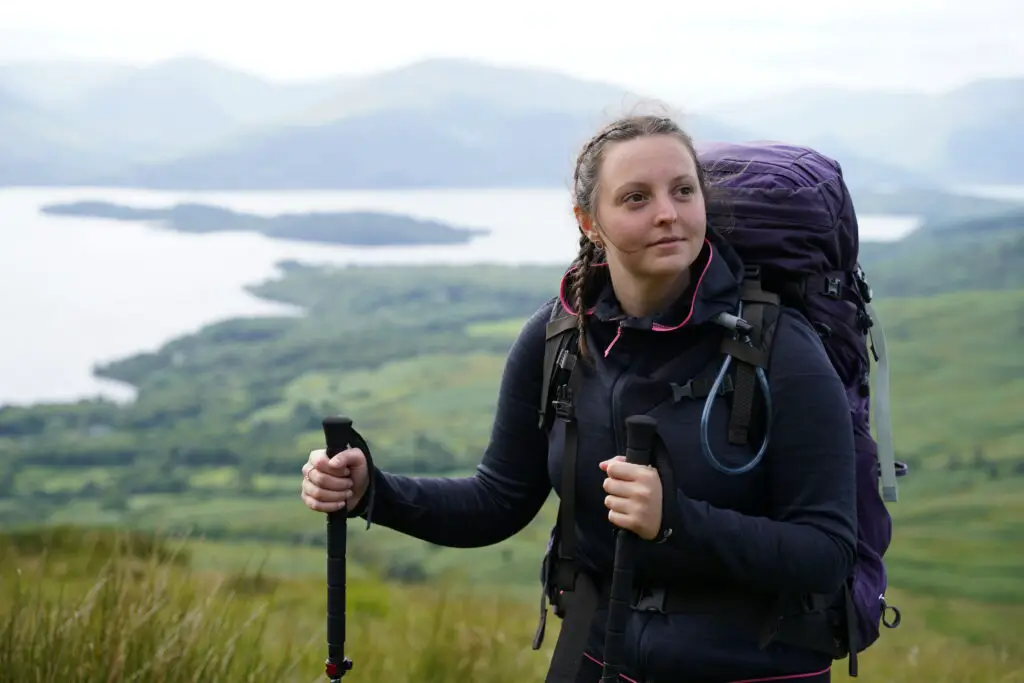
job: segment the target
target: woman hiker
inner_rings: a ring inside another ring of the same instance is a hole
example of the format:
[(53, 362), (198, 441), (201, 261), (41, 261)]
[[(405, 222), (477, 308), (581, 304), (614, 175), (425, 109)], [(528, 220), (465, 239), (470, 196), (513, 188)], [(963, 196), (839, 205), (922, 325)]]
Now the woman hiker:
[[(668, 118), (633, 116), (609, 124), (582, 147), (574, 172), (573, 203), (580, 234), (579, 253), (554, 296), (525, 323), (506, 360), (490, 441), (474, 476), (450, 479), (403, 476), (379, 470), (360, 450), (350, 449), (328, 459), (324, 450), (313, 450), (302, 470), (301, 498), (309, 509), (321, 512), (341, 510), (440, 546), (475, 547), (499, 543), (523, 529), (537, 515), (553, 486), (562, 496), (563, 428), (538, 424), (538, 402), (545, 380), (545, 329), (553, 313), (579, 314), (574, 415), (576, 421), (575, 562), (605, 596), (611, 578), (615, 526), (638, 534), (635, 571), (639, 586), (683, 595), (676, 610), (630, 612), (623, 680), (647, 683), (829, 682), (831, 654), (764, 638), (766, 618), (780, 596), (837, 595), (858, 558), (853, 433), (846, 393), (817, 333), (799, 313), (783, 307), (776, 329), (768, 377), (772, 417), (769, 446), (758, 466), (738, 477), (720, 473), (702, 455), (700, 421), (704, 400), (663, 400), (655, 407), (643, 391), (644, 381), (672, 366), (678, 388), (715, 357), (723, 330), (715, 316), (736, 312), (745, 269), (720, 228), (708, 223), (708, 208), (714, 197), (690, 137)], [(659, 412), (658, 434), (669, 460), (671, 487), (661, 469), (626, 463), (624, 419), (635, 412)], [(577, 663), (576, 682), (599, 682), (607, 607), (599, 604)], [(705, 436), (718, 460), (739, 463), (757, 453), (759, 437), (740, 447), (729, 441), (724, 408)]]

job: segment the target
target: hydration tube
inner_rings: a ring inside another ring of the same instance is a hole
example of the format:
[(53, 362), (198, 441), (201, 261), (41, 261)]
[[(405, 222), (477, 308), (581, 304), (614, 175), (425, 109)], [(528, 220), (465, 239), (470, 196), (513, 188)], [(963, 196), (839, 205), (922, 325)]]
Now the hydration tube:
[[(729, 475), (739, 475), (750, 471), (761, 461), (767, 449), (769, 441), (769, 429), (765, 429), (763, 440), (757, 453), (750, 462), (740, 467), (730, 468), (720, 463), (712, 452), (708, 437), (708, 426), (711, 408), (732, 361), (732, 356), (727, 354), (705, 401), (700, 422), (700, 439), (702, 452), (711, 466), (719, 472)], [(716, 322), (733, 330), (735, 335), (748, 345), (753, 346), (749, 334), (750, 325), (742, 319), (742, 302), (740, 302), (737, 316), (725, 314), (719, 316)], [(769, 426), (772, 420), (772, 405), (769, 386), (764, 370), (758, 366), (754, 371), (763, 391), (766, 410), (766, 421)]]

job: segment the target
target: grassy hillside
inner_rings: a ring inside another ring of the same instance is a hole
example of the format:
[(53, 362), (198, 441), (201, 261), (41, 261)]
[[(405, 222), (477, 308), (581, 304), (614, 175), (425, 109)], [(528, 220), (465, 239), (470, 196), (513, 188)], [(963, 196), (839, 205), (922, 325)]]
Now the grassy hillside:
[[(523, 319), (552, 291), (556, 269), (342, 269), (322, 271), (293, 265), (283, 279), (264, 284), (258, 291), (311, 309), (311, 317), (227, 322), (172, 342), (159, 351), (114, 363), (103, 372), (139, 386), (139, 402), (123, 408), (98, 402), (0, 410), (0, 521), (20, 525), (42, 521), (189, 530), (215, 540), (317, 545), (323, 530), (295, 498), (298, 470), (308, 451), (323, 444), (319, 421), (325, 413), (350, 413), (371, 443), (379, 463), (391, 471), (426, 474), (471, 472), (486, 444), (504, 356)], [(1001, 540), (1024, 535), (1016, 490), (1024, 473), (1024, 432), (1015, 398), (1024, 394), (1024, 362), (1014, 348), (1024, 317), (1024, 289), (995, 295), (969, 291), (929, 298), (882, 300), (879, 305), (890, 348), (895, 429), (900, 456), (911, 464), (913, 476), (904, 482), (893, 574), (922, 589), (969, 597), (1024, 601), (1024, 594), (1009, 577), (1024, 566), (1007, 553)], [(455, 568), (483, 581), (532, 583), (553, 508), (549, 507), (522, 536), (495, 548), (457, 552), (432, 548), (382, 529), (353, 533), (354, 557), (391, 576), (414, 581)], [(942, 509), (964, 523), (936, 525)], [(989, 582), (974, 581), (985, 566), (993, 572)]]
[(1018, 208), (970, 218), (931, 220), (915, 232), (894, 243), (868, 243), (862, 245), (862, 262), (874, 290), (882, 298), (893, 296), (922, 296), (967, 290), (1004, 290), (1024, 287), (1024, 210)]
[[(44, 683), (57, 679), (71, 683), (188, 682), (306, 683), (323, 676), (325, 591), (323, 575), (283, 578), (259, 571), (205, 570), (196, 566), (189, 547), (145, 537), (115, 539), (108, 535), (0, 535), (0, 683)], [(351, 680), (428, 683), (471, 680), (499, 683), (542, 679), (560, 624), (552, 617), (542, 651), (529, 650), (537, 615), (534, 603), (511, 600), (501, 594), (440, 583), (427, 587), (395, 586), (366, 575), (348, 581), (346, 654), (355, 662)], [(900, 629), (885, 633), (882, 641), (860, 657), (861, 680), (893, 680), (910, 683), (1019, 683), (1024, 680), (1024, 634), (1020, 612), (1005, 608), (980, 609), (971, 603), (915, 597), (897, 589), (890, 594), (907, 614)], [(833, 681), (848, 680), (843, 662), (836, 664)]]

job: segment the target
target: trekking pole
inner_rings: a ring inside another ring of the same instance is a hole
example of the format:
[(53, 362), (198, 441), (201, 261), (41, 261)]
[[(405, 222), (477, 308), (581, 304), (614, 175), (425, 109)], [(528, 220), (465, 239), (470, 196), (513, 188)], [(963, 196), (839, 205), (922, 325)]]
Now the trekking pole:
[[(616, 542), (609, 602), (604, 651), (604, 664), (600, 683), (620, 683), (619, 675), (624, 658), (625, 629), (629, 613), (634, 577), (634, 545), (638, 537), (632, 532), (619, 528), (616, 532)], [(651, 451), (657, 423), (655, 419), (646, 415), (635, 415), (626, 419), (627, 434), (626, 461), (633, 464), (648, 465), (652, 462)]]
[[(327, 538), (327, 634), (328, 654), (325, 664), (325, 672), (331, 683), (339, 683), (344, 675), (352, 668), (353, 663), (344, 653), (346, 630), (346, 595), (347, 506), (335, 512), (328, 512), (326, 516)], [(329, 417), (322, 420), (326, 443), (326, 454), (328, 459), (354, 445), (365, 449), (365, 443), (353, 428), (351, 419), (344, 417)]]

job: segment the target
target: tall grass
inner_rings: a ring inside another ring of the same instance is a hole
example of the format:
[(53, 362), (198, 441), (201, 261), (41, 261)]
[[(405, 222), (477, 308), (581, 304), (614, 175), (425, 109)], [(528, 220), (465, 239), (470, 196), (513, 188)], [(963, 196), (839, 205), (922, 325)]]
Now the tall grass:
[[(41, 540), (30, 535), (0, 540), (0, 683), (222, 683), (311, 683), (324, 680), (324, 583), (321, 579), (281, 578), (257, 570), (243, 574), (195, 571), (189, 564), (187, 549), (138, 537), (115, 537), (100, 533), (56, 532)], [(542, 653), (529, 648), (537, 614), (534, 604), (514, 601), (499, 595), (475, 595), (452, 585), (400, 587), (362, 579), (349, 583), (347, 651), (356, 664), (346, 680), (379, 683), (452, 683), (460, 680), (505, 683), (542, 680), (558, 628), (553, 616)], [(894, 599), (904, 610), (904, 624), (861, 658), (861, 681), (952, 683), (1024, 683), (1024, 651), (1020, 611), (999, 612), (970, 603), (931, 600), (896, 594)], [(838, 662), (834, 680), (845, 680), (845, 662)], [(1001, 623), (982, 620), (985, 614)]]

